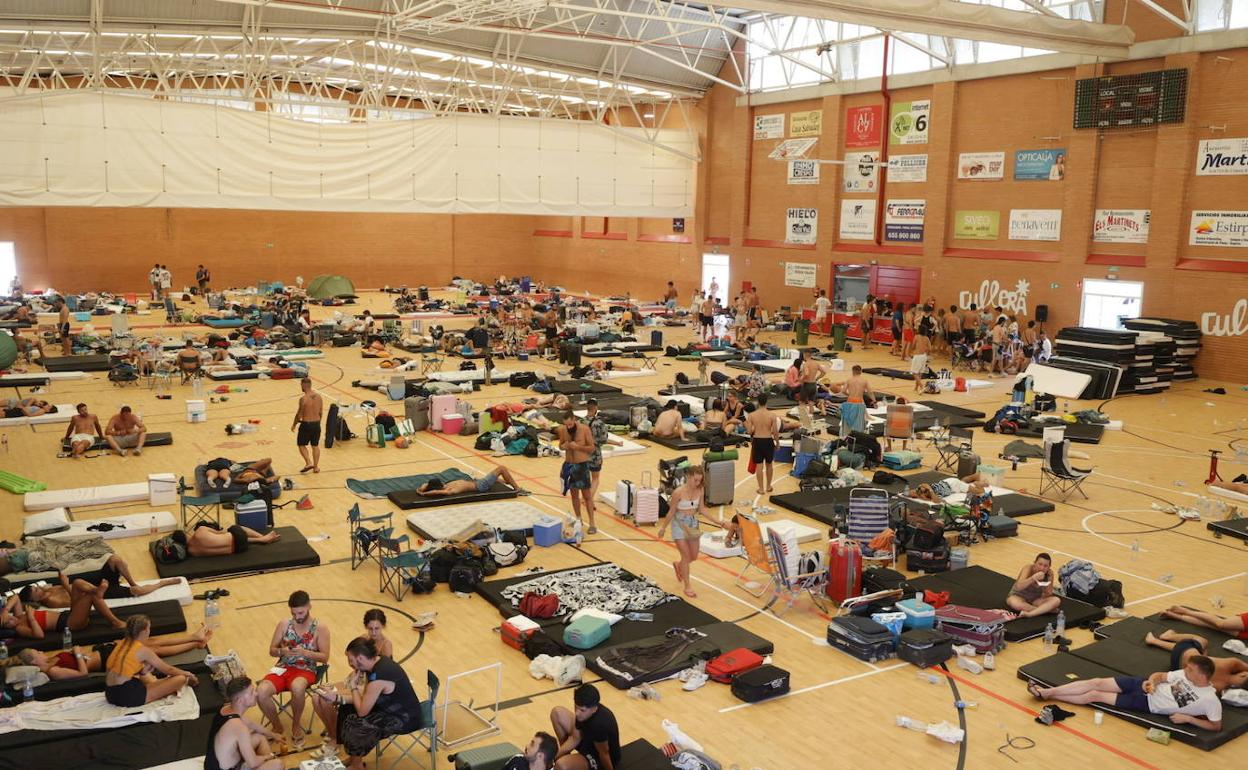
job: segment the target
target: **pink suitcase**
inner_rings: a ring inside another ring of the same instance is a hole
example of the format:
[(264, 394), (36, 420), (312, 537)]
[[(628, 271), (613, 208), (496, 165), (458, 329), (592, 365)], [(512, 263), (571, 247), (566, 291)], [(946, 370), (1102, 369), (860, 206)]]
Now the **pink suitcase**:
[(998, 610), (987, 610), (952, 604), (948, 604), (936, 610), (936, 627), (955, 639), (955, 644), (971, 644), (979, 653), (996, 652), (1005, 647), (1004, 631), (1005, 619)]
[(441, 394), (430, 397), (430, 430), (439, 433), (442, 429), (442, 416), (458, 414), (458, 398), (453, 394)]
[(641, 482), (636, 488), (634, 498), (632, 502), (634, 520), (635, 524), (656, 524), (658, 520), (660, 511), (659, 490), (653, 486), (652, 474), (647, 470), (641, 476)]

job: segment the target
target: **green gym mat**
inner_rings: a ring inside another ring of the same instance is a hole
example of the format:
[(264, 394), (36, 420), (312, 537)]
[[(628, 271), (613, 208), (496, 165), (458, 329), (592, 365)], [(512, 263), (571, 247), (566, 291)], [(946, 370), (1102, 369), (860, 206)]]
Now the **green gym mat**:
[(355, 494), (366, 499), (385, 499), (389, 493), (416, 490), (425, 483), (436, 478), (446, 482), (457, 480), (469, 480), (473, 478), (457, 468), (450, 468), (435, 474), (424, 474), (365, 480), (348, 478), (345, 485)]

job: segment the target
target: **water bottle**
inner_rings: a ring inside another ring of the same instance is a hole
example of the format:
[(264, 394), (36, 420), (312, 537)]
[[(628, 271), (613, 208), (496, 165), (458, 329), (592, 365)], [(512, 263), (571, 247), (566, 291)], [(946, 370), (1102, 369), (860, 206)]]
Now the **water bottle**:
[(25, 681), (24, 687), (22, 691), (23, 701), (28, 702), (33, 701), (34, 697), (33, 684), (33, 678), (28, 676)]
[(204, 624), (210, 630), (215, 630), (219, 625), (219, 607), (215, 598), (215, 597), (207, 599), (205, 610), (205, 617)]
[(1139, 542), (1138, 538), (1133, 540), (1131, 547), (1131, 561), (1137, 561), (1139, 557), (1141, 551)]
[(9, 652), (6, 641), (0, 640), (0, 670), (8, 665)]
[(972, 710), (977, 708), (977, 702), (972, 701), (956, 700), (954, 706), (960, 710)]
[(1064, 637), (1066, 626), (1066, 617), (1063, 610), (1059, 610), (1056, 621), (1056, 629), (1055, 627), (1056, 637)]
[(2, 447), (4, 452), (8, 454), (8, 441), (7, 434), (2, 434), (0, 437), (0, 447)]
[(1044, 651), (1050, 654), (1053, 650), (1055, 635), (1055, 630), (1053, 624), (1049, 623), (1046, 627), (1043, 639)]
[(917, 673), (919, 679), (927, 681), (930, 684), (936, 684), (940, 681), (940, 677), (935, 674), (921, 671)]
[(72, 635), (70, 630), (67, 625), (63, 632), (62, 639), (62, 650), (72, 650), (73, 643), (72, 642)]
[(157, 522), (154, 514), (150, 519), (149, 530), (149, 534), (155, 535), (157, 532)]

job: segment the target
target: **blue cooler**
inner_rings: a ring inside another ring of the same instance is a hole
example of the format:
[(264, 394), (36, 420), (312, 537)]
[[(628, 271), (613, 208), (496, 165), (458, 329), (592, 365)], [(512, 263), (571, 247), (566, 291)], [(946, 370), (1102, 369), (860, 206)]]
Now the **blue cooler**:
[(776, 446), (774, 454), (774, 463), (793, 463), (794, 447), (790, 440), (788, 443), (781, 443)]
[(906, 617), (903, 624), (905, 629), (930, 629), (934, 627), (935, 621), (935, 607), (915, 598), (898, 601), (896, 606)]
[(236, 502), (234, 506), (235, 519), (236, 523), (245, 527), (262, 532), (269, 530), (273, 525), (270, 516), (270, 510), (267, 502), (261, 498), (254, 498), (245, 502)]
[(533, 533), (534, 545), (542, 547), (550, 547), (562, 543), (562, 522), (555, 517), (543, 516), (535, 521), (533, 527)]

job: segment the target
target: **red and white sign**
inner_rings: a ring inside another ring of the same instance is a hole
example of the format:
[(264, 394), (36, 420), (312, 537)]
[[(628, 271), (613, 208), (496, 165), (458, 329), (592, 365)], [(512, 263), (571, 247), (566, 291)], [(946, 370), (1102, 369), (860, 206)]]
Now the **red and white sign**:
[(880, 145), (882, 136), (882, 106), (878, 105), (851, 108), (846, 111), (846, 134), (845, 147), (876, 147)]

